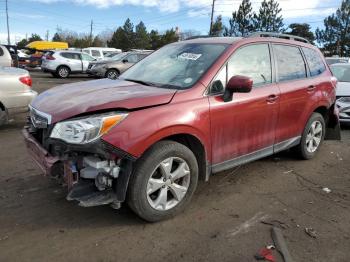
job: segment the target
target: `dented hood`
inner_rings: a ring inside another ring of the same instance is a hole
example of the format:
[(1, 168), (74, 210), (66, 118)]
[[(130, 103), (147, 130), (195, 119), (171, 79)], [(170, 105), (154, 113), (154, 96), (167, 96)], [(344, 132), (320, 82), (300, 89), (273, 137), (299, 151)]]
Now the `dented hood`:
[(99, 80), (76, 83), (59, 86), (51, 89), (41, 94), (32, 102), (31, 106), (36, 109), (44, 113), (51, 115), (51, 122), (54, 123), (82, 114), (102, 110), (124, 109), (129, 110), (166, 104), (170, 102), (177, 90), (175, 90), (146, 86), (128, 81), (103, 79)]

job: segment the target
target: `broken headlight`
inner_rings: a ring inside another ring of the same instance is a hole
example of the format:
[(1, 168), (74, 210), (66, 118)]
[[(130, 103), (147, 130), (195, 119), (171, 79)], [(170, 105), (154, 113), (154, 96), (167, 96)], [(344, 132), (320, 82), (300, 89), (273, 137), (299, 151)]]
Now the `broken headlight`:
[(116, 113), (114, 114), (107, 114), (67, 121), (57, 123), (54, 127), (51, 133), (50, 137), (52, 138), (59, 139), (71, 144), (84, 144), (89, 143), (97, 139), (108, 132), (111, 128), (118, 124), (125, 118), (126, 118), (127, 114), (121, 114)]

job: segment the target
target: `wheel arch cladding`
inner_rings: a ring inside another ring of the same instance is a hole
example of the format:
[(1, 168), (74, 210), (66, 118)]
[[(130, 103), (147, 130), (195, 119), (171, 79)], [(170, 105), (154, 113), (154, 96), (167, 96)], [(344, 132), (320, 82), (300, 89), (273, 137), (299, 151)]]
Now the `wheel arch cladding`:
[(190, 134), (182, 133), (181, 134), (177, 134), (168, 136), (160, 140), (161, 141), (167, 140), (170, 141), (174, 141), (184, 145), (185, 146), (191, 150), (195, 156), (198, 164), (199, 178), (206, 181), (208, 180), (210, 175), (209, 164), (207, 160), (207, 153), (203, 144), (196, 136)]

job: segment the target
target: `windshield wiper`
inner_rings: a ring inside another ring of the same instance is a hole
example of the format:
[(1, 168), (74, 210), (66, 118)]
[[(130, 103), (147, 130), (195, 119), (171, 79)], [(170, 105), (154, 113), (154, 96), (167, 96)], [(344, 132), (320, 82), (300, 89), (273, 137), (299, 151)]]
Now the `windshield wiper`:
[(147, 86), (156, 86), (154, 83), (142, 81), (142, 80), (127, 79), (123, 79), (126, 81), (128, 81), (140, 84)]

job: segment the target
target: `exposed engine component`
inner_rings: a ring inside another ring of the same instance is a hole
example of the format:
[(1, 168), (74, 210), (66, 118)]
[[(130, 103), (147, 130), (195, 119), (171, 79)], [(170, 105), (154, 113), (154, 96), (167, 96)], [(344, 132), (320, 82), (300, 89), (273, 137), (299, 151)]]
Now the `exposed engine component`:
[(92, 156), (84, 157), (83, 164), (84, 168), (80, 170), (80, 177), (87, 179), (95, 179), (95, 184), (98, 190), (102, 191), (112, 187), (114, 179), (118, 178), (120, 170), (120, 168), (114, 161), (106, 160), (101, 160), (100, 158)]

